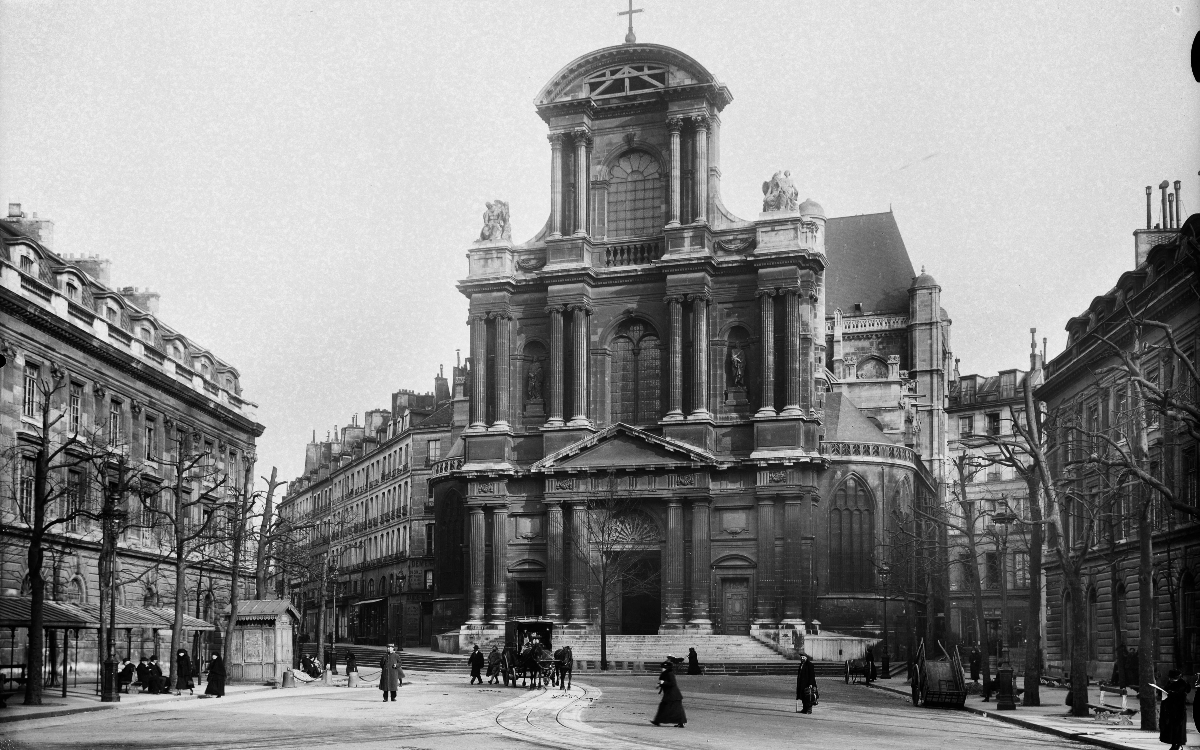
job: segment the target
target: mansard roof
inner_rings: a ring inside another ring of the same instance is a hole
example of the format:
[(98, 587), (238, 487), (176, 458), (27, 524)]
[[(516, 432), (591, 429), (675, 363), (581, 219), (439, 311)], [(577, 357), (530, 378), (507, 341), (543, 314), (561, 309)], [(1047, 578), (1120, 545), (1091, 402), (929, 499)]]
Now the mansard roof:
[(640, 469), (667, 468), (698, 465), (715, 466), (718, 462), (715, 456), (687, 443), (655, 435), (623, 423), (616, 423), (582, 440), (568, 446), (536, 462), (529, 470), (534, 473), (576, 470), (588, 471), (592, 470), (636, 466)]
[(733, 99), (730, 91), (697, 61), (679, 50), (662, 45), (634, 43), (618, 45), (590, 52), (574, 60), (556, 73), (537, 95), (535, 103), (539, 108), (558, 102), (582, 100), (589, 98), (585, 85), (589, 77), (606, 69), (624, 66), (648, 65), (667, 68), (666, 88), (678, 88), (690, 86), (708, 90), (714, 106), (720, 111)]
[(882, 213), (830, 218), (826, 225), (826, 251), (828, 262), (826, 277), (826, 309), (830, 315), (835, 308), (849, 314), (857, 303), (861, 303), (863, 312), (909, 312), (908, 290), (915, 275), (911, 261), (893, 214), (889, 211)]

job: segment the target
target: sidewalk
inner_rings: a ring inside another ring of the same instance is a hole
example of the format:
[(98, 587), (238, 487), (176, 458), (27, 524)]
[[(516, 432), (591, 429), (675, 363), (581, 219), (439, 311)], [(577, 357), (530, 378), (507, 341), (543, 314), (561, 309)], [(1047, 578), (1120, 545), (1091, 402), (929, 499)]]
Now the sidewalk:
[[(1043, 685), (1040, 689), (1041, 706), (1031, 707), (1018, 706), (1015, 710), (998, 711), (994, 700), (984, 703), (979, 695), (968, 695), (964, 709), (982, 716), (1084, 743), (1120, 750), (1160, 750), (1165, 747), (1159, 740), (1157, 732), (1142, 731), (1138, 727), (1138, 716), (1133, 717), (1133, 726), (1121, 726), (1099, 722), (1090, 717), (1083, 718), (1071, 716), (1065, 702), (1068, 690), (1061, 688), (1052, 688)], [(870, 683), (870, 687), (900, 695), (911, 701), (911, 693), (906, 681), (894, 679), (888, 684), (881, 682)], [(1191, 712), (1189, 708), (1189, 741), (1191, 745), (1197, 744), (1190, 718)]]
[[(48, 689), (43, 694), (43, 706), (24, 706), (19, 702), (24, 698), (19, 694), (10, 696), (7, 707), (0, 710), (0, 724), (23, 720), (54, 717), (105, 710), (154, 707), (170, 702), (202, 699), (204, 684), (197, 687), (193, 696), (185, 692), (181, 695), (140, 693), (136, 691), (129, 694), (121, 693), (119, 702), (102, 703), (91, 684), (68, 689), (66, 698), (61, 695), (61, 688)], [(226, 686), (226, 697), (235, 697), (274, 689), (260, 684), (234, 684)]]

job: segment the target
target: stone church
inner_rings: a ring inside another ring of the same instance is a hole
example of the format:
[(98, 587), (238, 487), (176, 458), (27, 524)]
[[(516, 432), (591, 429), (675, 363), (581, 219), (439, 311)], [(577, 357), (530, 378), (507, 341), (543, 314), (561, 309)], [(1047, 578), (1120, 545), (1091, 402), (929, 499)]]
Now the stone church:
[[(505, 202), (489, 203), (483, 231), (469, 251), (469, 272), (458, 288), (470, 299), (470, 367), (459, 371), (461, 436), (435, 467), (431, 483), (438, 523), (438, 598), (435, 628), (460, 629), (466, 642), (488, 637), (509, 618), (540, 616), (586, 632), (599, 626), (598, 557), (616, 552), (637, 558), (638, 587), (627, 577), (607, 597), (606, 628), (622, 634), (688, 632), (730, 634), (810, 628), (879, 636), (882, 597), (912, 602), (910, 627), (923, 631), (940, 609), (940, 583), (916, 580), (922, 546), (910, 547), (913, 505), (934, 503), (945, 453), (950, 324), (933, 277), (915, 274), (892, 213), (830, 218), (815, 200), (800, 200), (789, 171), (779, 170), (763, 185), (763, 211), (753, 219), (738, 218), (724, 206), (721, 190), (722, 113), (733, 96), (698, 60), (667, 46), (632, 42), (592, 52), (568, 64), (537, 93), (536, 110), (548, 127), (552, 205), (544, 229), (523, 244), (511, 242)], [(617, 498), (642, 531), (613, 548), (589, 538), (589, 515)]]

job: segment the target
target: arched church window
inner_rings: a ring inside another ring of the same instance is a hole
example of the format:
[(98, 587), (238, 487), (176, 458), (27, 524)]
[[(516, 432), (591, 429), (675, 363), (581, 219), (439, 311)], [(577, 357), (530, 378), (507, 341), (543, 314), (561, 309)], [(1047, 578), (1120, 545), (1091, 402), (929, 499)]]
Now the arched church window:
[(635, 425), (655, 422), (659, 419), (661, 408), (660, 398), (661, 386), (661, 345), (656, 333), (643, 322), (634, 320), (622, 325), (613, 342), (613, 360), (611, 386), (612, 402), (611, 418), (613, 422), (622, 422)]
[(857, 375), (858, 379), (887, 379), (888, 375), (888, 367), (886, 363), (875, 357), (869, 357), (859, 362), (857, 369)]
[(613, 237), (643, 237), (657, 234), (664, 224), (664, 188), (663, 171), (658, 161), (646, 151), (634, 150), (625, 153), (610, 167), (610, 181), (608, 193), (608, 236)]
[(858, 591), (870, 591), (873, 587), (872, 564), (874, 530), (873, 525), (874, 503), (866, 486), (857, 477), (851, 477), (838, 487), (834, 495), (829, 522), (830, 546), (830, 584), (833, 591), (841, 592)]
[(79, 604), (84, 602), (84, 591), (81, 579), (77, 577), (67, 582), (64, 588), (63, 596), (65, 601), (69, 603)]

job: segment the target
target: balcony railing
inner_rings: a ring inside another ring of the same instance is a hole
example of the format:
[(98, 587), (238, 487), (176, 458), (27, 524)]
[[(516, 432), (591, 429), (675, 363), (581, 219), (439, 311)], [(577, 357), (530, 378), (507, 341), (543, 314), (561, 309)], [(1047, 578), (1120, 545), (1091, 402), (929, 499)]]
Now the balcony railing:
[(837, 456), (870, 457), (897, 460), (917, 464), (917, 455), (915, 451), (907, 447), (890, 444), (838, 442), (821, 442), (820, 451), (822, 455)]
[(645, 265), (661, 258), (663, 254), (663, 244), (661, 239), (647, 240), (610, 245), (604, 249), (604, 267), (617, 267), (639, 265)]
[(443, 459), (431, 462), (433, 467), (432, 475), (435, 477), (448, 474), (461, 468), (465, 460), (461, 458), (451, 458)]

